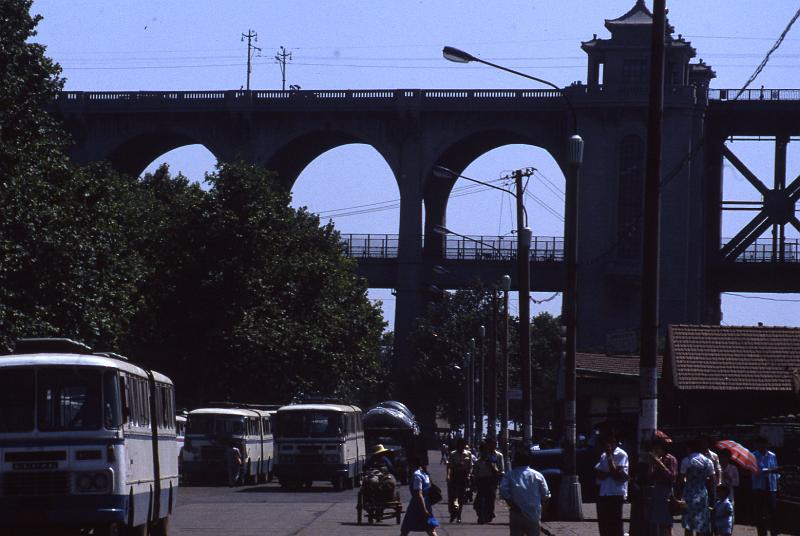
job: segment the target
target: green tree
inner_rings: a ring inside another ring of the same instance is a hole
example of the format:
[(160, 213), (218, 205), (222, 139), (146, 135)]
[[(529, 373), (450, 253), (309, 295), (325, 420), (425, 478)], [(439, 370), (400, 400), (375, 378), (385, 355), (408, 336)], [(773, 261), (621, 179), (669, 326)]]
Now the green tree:
[(102, 164), (75, 170), (62, 151), (67, 138), (58, 124), (44, 110), (62, 87), (59, 67), (44, 55), (44, 47), (32, 42), (39, 18), (29, 15), (30, 0), (9, 0), (0, 3), (0, 205), (3, 209), (0, 213), (0, 347), (8, 349), (16, 337), (49, 335), (72, 336), (96, 345), (114, 347), (136, 308), (136, 284), (144, 268), (135, 249), (135, 231), (140, 199), (135, 180), (120, 176)]
[[(469, 287), (445, 294), (442, 300), (430, 304), (425, 316), (420, 319), (411, 337), (415, 360), (410, 377), (410, 382), (420, 407), (435, 407), (454, 424), (462, 424), (464, 419), (464, 366), (471, 349), (471, 339), (478, 339), (479, 326), (485, 325), (488, 336), (491, 319), (491, 292), (478, 282)], [(556, 395), (560, 349), (559, 320), (548, 313), (540, 313), (534, 317), (531, 326), (532, 395), (535, 426), (545, 426), (556, 419)], [(509, 385), (519, 385), (519, 319), (511, 316), (509, 324)], [(502, 315), (498, 315), (498, 354), (497, 383), (502, 382), (500, 335), (504, 327)], [(512, 416), (519, 412), (518, 404), (511, 403)]]
[(140, 344), (147, 345), (150, 358), (181, 366), (171, 373), (183, 379), (193, 401), (231, 397), (253, 401), (283, 402), (300, 392), (322, 392), (356, 399), (378, 382), (381, 373), (380, 358), (381, 332), (384, 324), (379, 310), (367, 299), (365, 283), (355, 276), (353, 262), (343, 256), (339, 235), (331, 225), (321, 226), (316, 215), (289, 207), (290, 195), (268, 171), (248, 164), (221, 164), (216, 172), (205, 177), (211, 189), (206, 193), (191, 190), (183, 178), (168, 179), (165, 168), (143, 181), (147, 187), (161, 192), (162, 203), (181, 205), (186, 212), (176, 218), (169, 210), (157, 209), (152, 212), (160, 215), (152, 228), (166, 227), (153, 236), (165, 244), (150, 246), (159, 277), (147, 285), (148, 310), (143, 311), (136, 332)]

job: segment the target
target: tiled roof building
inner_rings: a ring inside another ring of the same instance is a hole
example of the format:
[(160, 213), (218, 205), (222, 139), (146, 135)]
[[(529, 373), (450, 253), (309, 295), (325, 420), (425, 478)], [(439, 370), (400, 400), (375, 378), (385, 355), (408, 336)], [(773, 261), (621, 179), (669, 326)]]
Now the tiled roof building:
[(662, 416), (666, 413), (673, 424), (687, 425), (745, 423), (772, 415), (795, 413), (800, 409), (800, 328), (776, 327), (748, 327), (697, 325), (673, 325), (669, 327), (667, 355), (662, 378)]

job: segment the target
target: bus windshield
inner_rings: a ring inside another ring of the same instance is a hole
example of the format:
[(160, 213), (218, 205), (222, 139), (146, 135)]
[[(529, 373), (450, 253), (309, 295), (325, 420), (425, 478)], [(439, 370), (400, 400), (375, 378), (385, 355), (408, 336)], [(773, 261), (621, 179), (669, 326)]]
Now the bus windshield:
[(38, 369), (37, 394), (37, 422), (39, 431), (88, 430), (98, 430), (101, 426), (101, 382), (99, 370), (90, 368), (47, 367)]
[(287, 411), (278, 413), (277, 436), (290, 438), (309, 437), (317, 438), (326, 437), (340, 437), (344, 435), (343, 417), (340, 413), (329, 411), (306, 410), (308, 411)]
[(116, 371), (108, 370), (103, 373), (99, 368), (83, 367), (53, 367), (0, 367), (0, 433), (17, 433), (32, 432), (35, 428), (42, 432), (84, 430), (97, 430), (104, 426), (111, 429), (121, 426), (118, 379)]
[(186, 427), (186, 433), (196, 435), (235, 435), (240, 436), (245, 434), (244, 417), (232, 415), (231, 416), (207, 414), (188, 415)]

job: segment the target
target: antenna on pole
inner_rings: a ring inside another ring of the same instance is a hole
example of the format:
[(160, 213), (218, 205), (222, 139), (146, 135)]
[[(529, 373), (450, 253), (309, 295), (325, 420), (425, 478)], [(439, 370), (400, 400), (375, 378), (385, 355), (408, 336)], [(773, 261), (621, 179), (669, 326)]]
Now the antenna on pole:
[(287, 52), (282, 45), (274, 58), (279, 65), (281, 69), (282, 77), (282, 90), (286, 90), (286, 66), (288, 61), (291, 61), (292, 57), (292, 52)]
[(242, 34), (241, 40), (243, 43), (246, 38), (247, 40), (247, 61), (246, 84), (247, 91), (250, 91), (250, 81), (252, 70), (252, 59), (254, 50), (260, 57), (261, 50), (258, 46), (251, 44), (258, 41), (258, 34), (249, 29), (247, 34)]

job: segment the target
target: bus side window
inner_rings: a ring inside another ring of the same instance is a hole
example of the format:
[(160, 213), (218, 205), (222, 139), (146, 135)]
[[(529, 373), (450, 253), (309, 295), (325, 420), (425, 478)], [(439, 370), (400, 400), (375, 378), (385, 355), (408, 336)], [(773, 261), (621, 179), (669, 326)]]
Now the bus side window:
[(128, 424), (131, 416), (130, 413), (129, 392), (127, 382), (127, 376), (121, 373), (120, 378), (120, 398), (122, 402), (122, 416), (123, 424)]
[(269, 419), (265, 417), (265, 418), (262, 419), (262, 423), (263, 433), (265, 436), (270, 435), (271, 432)]

